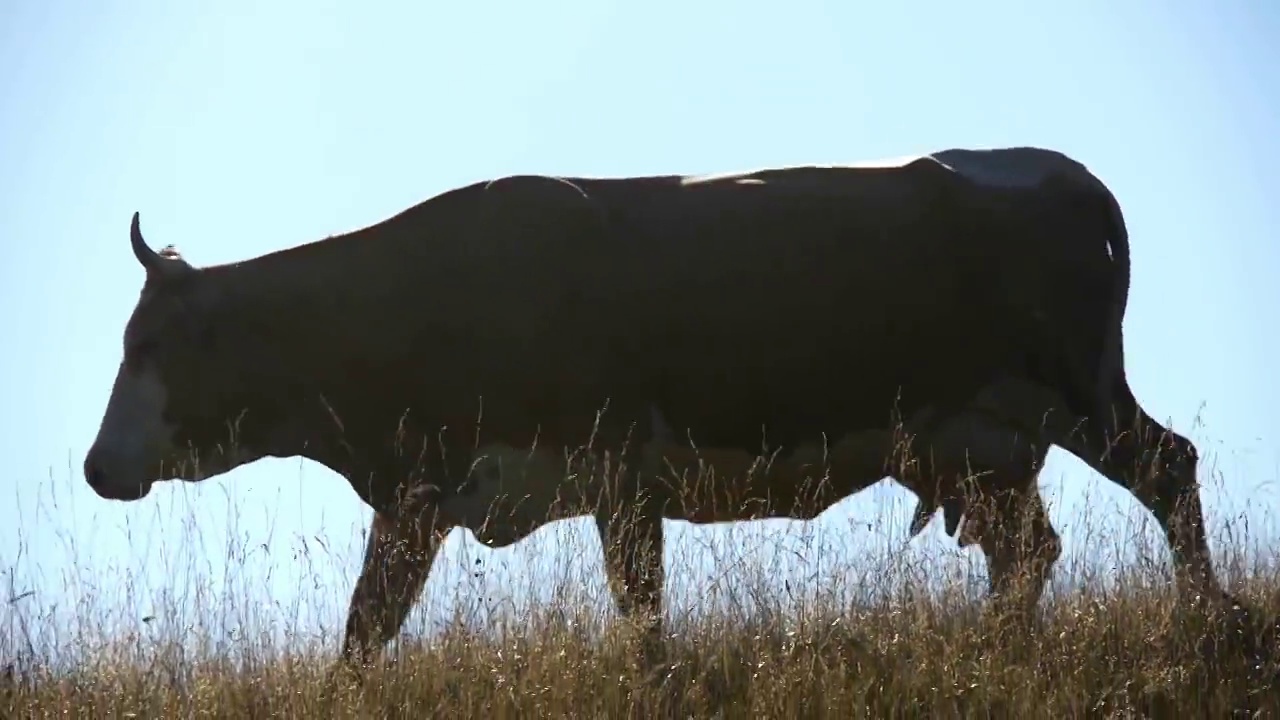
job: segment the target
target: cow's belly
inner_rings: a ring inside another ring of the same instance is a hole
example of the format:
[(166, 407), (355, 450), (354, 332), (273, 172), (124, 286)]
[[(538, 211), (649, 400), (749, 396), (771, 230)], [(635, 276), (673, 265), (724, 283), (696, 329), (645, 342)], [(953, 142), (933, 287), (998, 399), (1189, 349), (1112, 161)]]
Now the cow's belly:
[(771, 518), (812, 519), (847, 496), (870, 486), (886, 475), (884, 461), (890, 448), (891, 436), (882, 430), (852, 432), (829, 444), (812, 441), (764, 455), (731, 448), (695, 448), (673, 443), (651, 443), (646, 449), (645, 462), (655, 490), (665, 501), (665, 517), (701, 524)]
[[(649, 442), (642, 451), (644, 491), (658, 501), (665, 518), (702, 524), (782, 517), (812, 519), (838, 501), (884, 478), (884, 460), (892, 443), (889, 433), (877, 430), (851, 433), (825, 448), (821, 442), (811, 442), (767, 458), (735, 448), (693, 448), (675, 443)], [(481, 543), (500, 548), (518, 541), (549, 521), (595, 513), (606, 481), (602, 473), (581, 463), (566, 463), (564, 454), (546, 448), (522, 449), (497, 443), (484, 446), (474, 453), (469, 492), (449, 497), (439, 506), (441, 524), (468, 527)]]
[(472, 468), (468, 482), (472, 486), (461, 494), (449, 496), (438, 508), (442, 524), (466, 527), (484, 544), (494, 547), (506, 546), (524, 538), (542, 525), (558, 519), (577, 516), (589, 511), (583, 502), (589, 497), (587, 479), (571, 472), (564, 454), (544, 447), (519, 448), (499, 443), (479, 447), (472, 455)]
[[(930, 454), (931, 478), (919, 477), (890, 464), (902, 438), (901, 429), (887, 426), (846, 433), (828, 444), (815, 440), (781, 448), (768, 457), (732, 447), (692, 447), (663, 432), (642, 449), (644, 490), (656, 499), (665, 517), (699, 524), (771, 518), (812, 519), (837, 502), (891, 475), (923, 498), (940, 499), (932, 483), (942, 481), (942, 493), (949, 494), (963, 474), (995, 472), (1002, 483), (1031, 481), (1044, 459), (1048, 441), (1064, 430), (1059, 398), (1052, 390), (1019, 380), (1006, 379), (983, 388), (967, 409), (943, 418), (915, 440), (914, 447)], [(444, 523), (468, 527), (482, 543), (498, 548), (518, 541), (549, 521), (597, 512), (605, 480), (598, 467), (566, 462), (564, 452), (546, 447), (518, 448), (496, 443), (482, 447), (473, 454), (472, 490), (446, 499), (439, 508)], [(918, 423), (930, 408), (913, 420)]]

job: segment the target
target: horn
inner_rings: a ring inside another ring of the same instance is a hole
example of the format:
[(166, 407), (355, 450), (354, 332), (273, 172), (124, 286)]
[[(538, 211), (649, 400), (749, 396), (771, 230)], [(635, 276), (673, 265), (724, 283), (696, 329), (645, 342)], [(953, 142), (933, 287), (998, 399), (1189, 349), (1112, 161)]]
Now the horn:
[(140, 230), (140, 224), (139, 213), (135, 211), (132, 218), (130, 232), (130, 237), (133, 253), (143, 267), (150, 271), (157, 267), (161, 260), (160, 256), (146, 244)]

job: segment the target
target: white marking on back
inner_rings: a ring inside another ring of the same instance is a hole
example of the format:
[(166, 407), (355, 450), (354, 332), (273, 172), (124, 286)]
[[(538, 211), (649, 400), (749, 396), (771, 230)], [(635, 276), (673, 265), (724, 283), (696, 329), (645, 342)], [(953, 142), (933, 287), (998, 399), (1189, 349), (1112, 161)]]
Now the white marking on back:
[(858, 168), (888, 168), (903, 167), (917, 160), (932, 156), (926, 155), (904, 155), (895, 157), (870, 159), (855, 161), (848, 164), (847, 167)]
[(717, 182), (736, 178), (735, 184), (752, 185), (764, 184), (763, 180), (751, 176), (768, 171), (772, 168), (757, 168), (752, 170), (738, 171), (732, 171), (686, 176), (681, 178), (680, 183), (683, 187)]

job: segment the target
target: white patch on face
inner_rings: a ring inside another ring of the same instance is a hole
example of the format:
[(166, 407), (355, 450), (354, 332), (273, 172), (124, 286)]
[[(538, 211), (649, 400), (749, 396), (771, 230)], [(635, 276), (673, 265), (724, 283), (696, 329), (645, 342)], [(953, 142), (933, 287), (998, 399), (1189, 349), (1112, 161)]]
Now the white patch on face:
[(167, 392), (157, 373), (148, 367), (132, 372), (122, 362), (96, 438), (90, 453), (93, 461), (101, 472), (104, 482), (109, 485), (127, 485), (156, 479), (152, 477), (156, 463), (173, 455), (173, 428), (164, 421), (163, 414), (167, 400)]

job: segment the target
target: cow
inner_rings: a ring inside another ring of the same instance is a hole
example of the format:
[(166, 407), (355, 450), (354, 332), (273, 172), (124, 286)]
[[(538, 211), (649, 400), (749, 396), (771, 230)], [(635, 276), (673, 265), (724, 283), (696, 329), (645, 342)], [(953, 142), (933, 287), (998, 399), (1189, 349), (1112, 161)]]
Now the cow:
[[(123, 355), (97, 435), (83, 462), (86, 482), (102, 498), (136, 502), (160, 480), (202, 481), (264, 457), (306, 457), (344, 476), (374, 513), (363, 567), (351, 598), (341, 657), (354, 665), (372, 660), (399, 632), (447, 530), (464, 525), (492, 548), (516, 542), (550, 519), (568, 495), (596, 519), (615, 602), (622, 613), (661, 633), (663, 519), (708, 523), (775, 517), (807, 518), (889, 475), (918, 495), (913, 534), (941, 507), (949, 531), (984, 546), (995, 591), (1020, 568), (1031, 568), (1033, 601), (1060, 550), (1036, 491), (1036, 476), (1050, 445), (1061, 446), (1134, 495), (1164, 526), (1182, 591), (1235, 603), (1219, 584), (1209, 559), (1192, 442), (1155, 421), (1137, 402), (1125, 377), (1121, 329), (1131, 278), (1127, 229), (1114, 194), (1082, 164), (1054, 150), (1018, 148), (955, 149), (882, 163), (772, 168), (726, 174), (588, 178), (515, 175), (456, 187), (362, 229), (230, 264), (193, 267), (172, 246), (151, 250), (133, 214), (130, 245), (147, 278), (124, 330)], [(730, 468), (702, 500), (688, 503), (690, 472), (718, 464)]]

